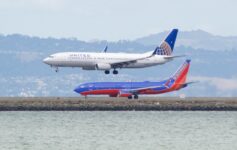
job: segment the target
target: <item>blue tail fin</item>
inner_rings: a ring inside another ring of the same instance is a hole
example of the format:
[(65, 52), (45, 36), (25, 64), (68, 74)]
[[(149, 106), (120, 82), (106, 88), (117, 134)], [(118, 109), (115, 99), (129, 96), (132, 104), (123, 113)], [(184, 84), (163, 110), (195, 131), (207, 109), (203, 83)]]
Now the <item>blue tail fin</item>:
[(178, 29), (173, 29), (166, 38), (161, 44), (161, 45), (157, 47), (153, 53), (153, 55), (157, 54), (158, 55), (170, 55), (172, 54), (176, 39), (178, 33)]

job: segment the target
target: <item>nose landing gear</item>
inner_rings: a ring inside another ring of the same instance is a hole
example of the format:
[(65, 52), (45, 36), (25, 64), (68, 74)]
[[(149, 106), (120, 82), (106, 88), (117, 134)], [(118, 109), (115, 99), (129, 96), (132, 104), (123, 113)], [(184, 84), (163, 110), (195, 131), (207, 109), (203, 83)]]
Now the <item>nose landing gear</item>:
[(52, 66), (51, 64), (51, 68), (52, 68), (56, 71), (54, 72), (59, 72), (59, 68), (56, 66)]

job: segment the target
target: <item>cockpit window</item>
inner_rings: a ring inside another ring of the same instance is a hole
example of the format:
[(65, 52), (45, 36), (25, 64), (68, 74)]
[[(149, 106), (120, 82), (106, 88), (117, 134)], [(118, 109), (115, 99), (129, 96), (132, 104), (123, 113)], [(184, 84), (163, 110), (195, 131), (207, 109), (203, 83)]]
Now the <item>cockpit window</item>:
[(54, 56), (52, 55), (50, 55), (49, 58), (54, 58)]

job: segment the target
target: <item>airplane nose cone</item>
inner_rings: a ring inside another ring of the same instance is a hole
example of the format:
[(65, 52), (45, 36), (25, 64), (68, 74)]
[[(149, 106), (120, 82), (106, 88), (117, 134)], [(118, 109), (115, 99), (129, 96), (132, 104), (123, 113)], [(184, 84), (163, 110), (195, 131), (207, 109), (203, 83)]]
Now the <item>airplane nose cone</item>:
[(79, 86), (74, 89), (74, 90), (76, 93), (81, 94), (83, 92), (87, 91), (87, 88), (82, 88)]
[(49, 58), (45, 58), (44, 60), (43, 58), (43, 62), (46, 64), (49, 64)]
[(73, 90), (77, 93), (80, 93), (82, 91), (78, 88), (76, 88)]

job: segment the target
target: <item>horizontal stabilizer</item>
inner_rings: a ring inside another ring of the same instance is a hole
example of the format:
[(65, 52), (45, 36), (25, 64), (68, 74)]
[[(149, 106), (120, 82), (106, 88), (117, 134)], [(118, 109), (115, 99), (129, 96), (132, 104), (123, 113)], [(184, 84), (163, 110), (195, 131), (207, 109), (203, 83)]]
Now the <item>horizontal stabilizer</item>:
[(190, 81), (192, 82), (187, 82), (183, 84), (179, 84), (182, 88), (186, 87), (191, 84), (198, 83), (200, 81)]
[(198, 83), (200, 81), (191, 81), (189, 82), (184, 83), (188, 85)]
[(175, 55), (173, 56), (164, 56), (165, 59), (170, 59), (182, 57), (185, 57), (187, 55)]

